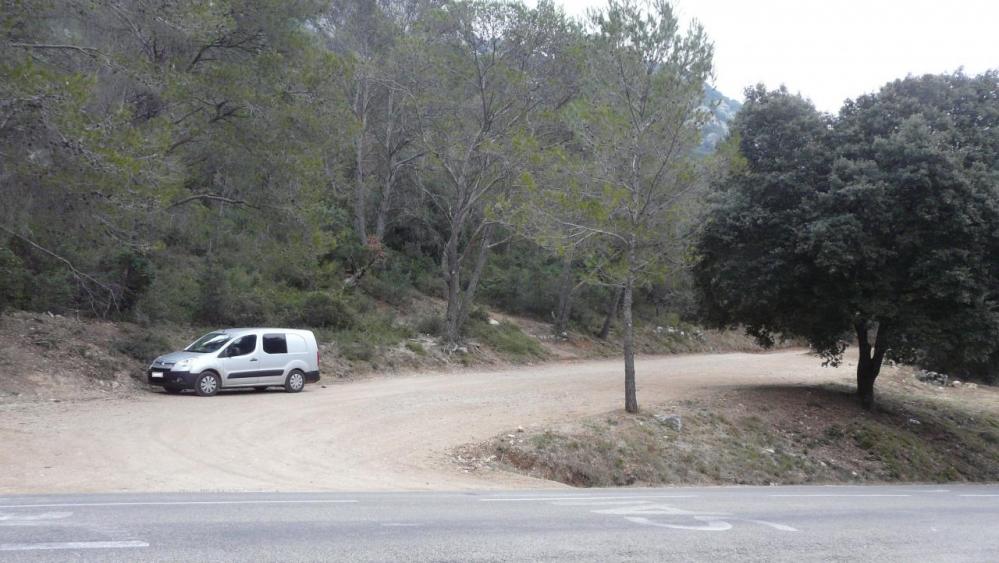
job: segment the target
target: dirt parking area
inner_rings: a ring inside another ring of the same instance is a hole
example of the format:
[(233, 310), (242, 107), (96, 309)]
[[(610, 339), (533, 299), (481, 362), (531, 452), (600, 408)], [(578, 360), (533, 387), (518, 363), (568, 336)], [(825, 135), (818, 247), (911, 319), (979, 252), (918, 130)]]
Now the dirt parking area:
[[(539, 487), (560, 485), (506, 472), (484, 476), (465, 472), (447, 453), (454, 448), (520, 426), (531, 428), (622, 408), (622, 364), (616, 360), (568, 362), (490, 371), (405, 375), (326, 385), (312, 385), (302, 394), (233, 392), (210, 398), (149, 392), (128, 398), (51, 403), (11, 403), (0, 405), (0, 493), (35, 493), (121, 491), (190, 491), (399, 490)], [(761, 354), (689, 355), (640, 359), (638, 366), (639, 401), (645, 405), (698, 397), (739, 386), (774, 383), (812, 385), (827, 382), (850, 382), (852, 362), (837, 368), (822, 368), (818, 359), (800, 350)]]

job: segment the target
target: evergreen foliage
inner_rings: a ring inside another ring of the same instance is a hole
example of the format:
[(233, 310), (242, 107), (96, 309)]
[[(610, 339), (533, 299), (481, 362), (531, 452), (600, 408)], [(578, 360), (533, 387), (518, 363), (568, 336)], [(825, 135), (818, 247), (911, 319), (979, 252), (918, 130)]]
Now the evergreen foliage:
[(696, 277), (706, 319), (717, 325), (742, 324), (765, 345), (778, 336), (802, 336), (828, 361), (838, 363), (851, 337), (859, 345), (858, 392), (866, 405), (873, 403), (873, 384), (885, 357), (964, 375), (986, 375), (995, 368), (999, 338), (999, 162), (999, 74), (991, 72), (974, 78), (958, 74), (907, 78), (890, 83), (876, 93), (846, 104), (836, 118), (818, 113), (807, 101), (782, 90), (751, 89), (734, 126), (741, 160), (719, 185), (718, 200), (700, 236)]

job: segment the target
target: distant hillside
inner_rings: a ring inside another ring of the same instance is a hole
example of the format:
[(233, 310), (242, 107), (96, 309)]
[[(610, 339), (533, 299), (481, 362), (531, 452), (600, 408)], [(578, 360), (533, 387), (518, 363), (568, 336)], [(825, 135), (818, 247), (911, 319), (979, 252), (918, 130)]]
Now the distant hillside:
[(713, 117), (712, 121), (703, 130), (704, 138), (699, 151), (706, 154), (712, 152), (716, 146), (720, 142), (728, 135), (730, 122), (742, 106), (741, 102), (729, 98), (711, 86), (705, 86), (705, 106), (711, 110)]

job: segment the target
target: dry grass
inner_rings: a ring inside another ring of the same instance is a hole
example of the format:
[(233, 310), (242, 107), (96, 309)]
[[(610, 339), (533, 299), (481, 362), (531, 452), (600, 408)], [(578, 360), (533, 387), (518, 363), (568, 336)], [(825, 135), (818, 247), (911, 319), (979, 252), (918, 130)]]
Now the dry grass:
[[(681, 484), (788, 484), (821, 483), (999, 481), (999, 411), (993, 407), (999, 391), (993, 388), (932, 390), (929, 386), (912, 382), (910, 373), (902, 369), (881, 384), (880, 408), (874, 414), (861, 410), (847, 387), (772, 386), (732, 389), (706, 399), (659, 406), (634, 416), (619, 412), (529, 433), (514, 433), (464, 451), (464, 457), (491, 460), (488, 464), (578, 486), (613, 486)], [(655, 419), (656, 414), (680, 415), (683, 429), (678, 430)]]

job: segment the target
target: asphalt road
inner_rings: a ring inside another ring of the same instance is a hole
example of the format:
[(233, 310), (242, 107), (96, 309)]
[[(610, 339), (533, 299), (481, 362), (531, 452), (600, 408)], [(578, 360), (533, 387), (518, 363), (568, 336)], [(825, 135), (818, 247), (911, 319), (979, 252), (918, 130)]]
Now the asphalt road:
[(340, 560), (345, 561), (612, 561), (718, 560), (848, 561), (996, 561), (999, 556), (999, 486), (945, 486), (786, 487), (623, 489), (516, 492), (310, 494), (306, 493), (151, 494), (0, 496), (0, 560), (23, 561), (250, 561)]

